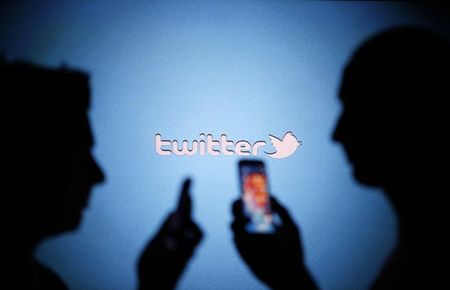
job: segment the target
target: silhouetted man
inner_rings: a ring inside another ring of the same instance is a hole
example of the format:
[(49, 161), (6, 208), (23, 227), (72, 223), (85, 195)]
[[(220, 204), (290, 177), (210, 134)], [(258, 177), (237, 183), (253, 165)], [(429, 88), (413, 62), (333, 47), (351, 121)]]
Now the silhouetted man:
[[(449, 289), (449, 201), (446, 180), (449, 150), (448, 101), (450, 94), (450, 51), (447, 41), (430, 32), (418, 28), (404, 27), (390, 30), (377, 35), (362, 45), (353, 56), (345, 71), (339, 95), (344, 108), (333, 136), (335, 140), (343, 145), (349, 161), (352, 165), (355, 178), (363, 184), (382, 188), (395, 209), (398, 219), (399, 241), (375, 283), (372, 289)], [(275, 236), (256, 236), (245, 233), (243, 226), (247, 220), (242, 216), (241, 201), (236, 201), (233, 207), (235, 218), (232, 226), (235, 236), (236, 245), (241, 255), (256, 275), (265, 283), (275, 289), (312, 289), (316, 287), (303, 263), (297, 229), (284, 208), (275, 201), (274, 210), (279, 212), (284, 224)], [(266, 255), (272, 248), (274, 253)], [(258, 251), (266, 254), (256, 255)]]
[[(2, 234), (1, 249), (1, 272), (0, 289), (66, 289), (64, 282), (53, 272), (35, 260), (33, 254), (35, 248), (45, 238), (68, 231), (77, 229), (81, 221), (83, 208), (87, 205), (92, 187), (104, 180), (104, 175), (91, 153), (91, 149), (94, 143), (87, 114), (90, 96), (88, 77), (85, 73), (64, 68), (57, 70), (44, 68), (25, 63), (7, 63), (0, 59), (0, 88), (2, 92), (2, 113), (4, 128), (2, 132), (2, 141), (5, 145), (3, 163), (5, 175), (2, 193), (1, 228)], [(190, 181), (186, 180), (183, 186), (178, 207), (166, 220), (155, 237), (146, 248), (138, 264), (139, 282), (139, 289), (172, 289), (202, 236), (201, 231), (192, 220), (190, 215), (191, 203), (189, 192)]]

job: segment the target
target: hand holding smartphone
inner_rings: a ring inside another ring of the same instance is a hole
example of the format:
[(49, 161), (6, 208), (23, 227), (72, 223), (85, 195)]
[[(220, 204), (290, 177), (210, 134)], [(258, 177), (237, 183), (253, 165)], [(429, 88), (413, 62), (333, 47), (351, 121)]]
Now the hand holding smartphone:
[(191, 215), (192, 207), (192, 199), (190, 195), (190, 187), (191, 183), (190, 179), (186, 179), (183, 184), (178, 200), (176, 208), (173, 212), (168, 215), (158, 232), (148, 244), (141, 255), (138, 266), (139, 280), (139, 289), (146, 289), (174, 289), (178, 280), (190, 259), (201, 240), (203, 235), (201, 230), (193, 220)]
[(234, 241), (239, 254), (255, 275), (259, 279), (272, 289), (317, 289), (314, 281), (307, 270), (303, 262), (303, 254), (299, 230), (287, 210), (275, 198), (270, 197), (267, 174), (263, 162), (258, 160), (240, 160), (239, 165), (239, 172), (241, 192), (241, 198), (233, 203), (232, 210), (234, 219), (231, 225)]

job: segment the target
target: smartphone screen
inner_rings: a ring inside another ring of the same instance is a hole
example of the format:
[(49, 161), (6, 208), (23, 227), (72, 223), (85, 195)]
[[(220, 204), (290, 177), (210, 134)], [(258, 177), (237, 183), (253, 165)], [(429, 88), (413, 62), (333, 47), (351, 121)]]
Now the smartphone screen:
[(246, 230), (251, 233), (272, 233), (276, 231), (273, 223), (273, 217), (270, 205), (270, 198), (268, 188), (268, 182), (264, 164), (262, 161), (252, 160), (241, 160), (239, 163), (239, 170), (242, 198), (244, 206), (244, 214), (251, 220), (246, 226)]

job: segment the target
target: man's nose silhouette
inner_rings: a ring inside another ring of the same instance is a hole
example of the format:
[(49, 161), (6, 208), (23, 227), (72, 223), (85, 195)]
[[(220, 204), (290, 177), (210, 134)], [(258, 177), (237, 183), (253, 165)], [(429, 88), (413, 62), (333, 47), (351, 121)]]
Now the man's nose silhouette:
[(338, 142), (342, 141), (342, 138), (344, 134), (343, 127), (343, 119), (344, 117), (342, 112), (341, 115), (339, 118), (336, 126), (333, 133), (332, 138), (334, 141)]
[(101, 168), (94, 157), (91, 157), (89, 168), (90, 168), (90, 178), (93, 184), (101, 183), (104, 182), (105, 178), (105, 176)]

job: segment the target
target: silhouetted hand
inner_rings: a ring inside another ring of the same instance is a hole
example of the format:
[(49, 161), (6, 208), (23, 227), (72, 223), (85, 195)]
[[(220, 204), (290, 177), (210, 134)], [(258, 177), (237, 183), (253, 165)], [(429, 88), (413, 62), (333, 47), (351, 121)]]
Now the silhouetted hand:
[(278, 214), (282, 221), (282, 226), (276, 226), (276, 232), (272, 234), (256, 234), (248, 233), (245, 229), (245, 224), (250, 221), (243, 213), (243, 205), (240, 199), (233, 203), (233, 214), (235, 219), (232, 224), (232, 229), (234, 233), (234, 240), (237, 248), (241, 256), (256, 276), (263, 282), (273, 289), (317, 289), (314, 282), (310, 276), (303, 263), (303, 256), (300, 238), (298, 229), (285, 208), (280, 205), (273, 197), (271, 201), (272, 210)]
[(154, 238), (149, 242), (140, 259), (138, 267), (139, 281), (139, 289), (171, 289), (175, 288), (176, 283), (202, 237), (202, 233), (200, 229), (191, 218), (191, 199), (189, 194), (190, 180), (188, 179), (184, 181), (177, 209), (169, 215)]

